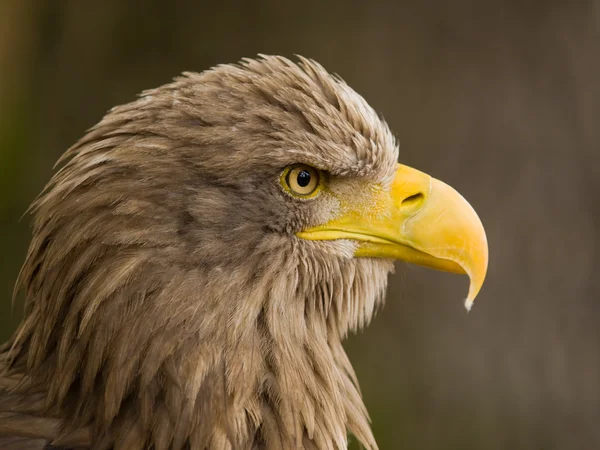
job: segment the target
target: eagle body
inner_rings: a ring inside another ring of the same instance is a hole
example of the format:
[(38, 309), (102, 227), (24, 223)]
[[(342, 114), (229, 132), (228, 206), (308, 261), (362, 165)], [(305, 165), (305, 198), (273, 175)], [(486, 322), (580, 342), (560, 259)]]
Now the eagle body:
[[(371, 223), (389, 219), (389, 213), (356, 213), (386, 202), (398, 177), (398, 148), (387, 126), (358, 94), (315, 62), (301, 58), (299, 64), (281, 57), (266, 56), (197, 73), (186, 73), (169, 84), (143, 93), (136, 101), (113, 109), (60, 159), (60, 168), (31, 207), (34, 234), (15, 290), (25, 293), (25, 318), (0, 353), (0, 448), (130, 450), (345, 449), (350, 432), (368, 449), (377, 449), (354, 371), (341, 345), (348, 332), (366, 326), (384, 298), (388, 274), (393, 270), (393, 254), (371, 255), (374, 243), (322, 234), (322, 226), (348, 216)], [(315, 179), (319, 179), (314, 192), (306, 193)]]

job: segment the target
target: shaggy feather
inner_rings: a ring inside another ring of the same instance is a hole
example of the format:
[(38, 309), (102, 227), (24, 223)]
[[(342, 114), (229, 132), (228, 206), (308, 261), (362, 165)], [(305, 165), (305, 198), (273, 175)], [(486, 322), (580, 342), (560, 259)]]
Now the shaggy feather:
[[(299, 65), (281, 57), (266, 56), (236, 65), (223, 65), (200, 74), (187, 73), (172, 83), (143, 93), (137, 101), (114, 108), (60, 159), (61, 167), (32, 206), (33, 238), (16, 286), (26, 294), (25, 319), (0, 354), (0, 448), (43, 447), (42, 443), (98, 449), (341, 449), (347, 447), (347, 432), (354, 434), (367, 449), (376, 449), (354, 371), (340, 343), (349, 331), (366, 325), (383, 298), (391, 261), (353, 257), (354, 243), (347, 241), (315, 242), (296, 238), (295, 232), (330, 219), (345, 203), (368, 202), (372, 189), (388, 189), (396, 167), (397, 147), (386, 125), (358, 94), (315, 62), (301, 58)], [(328, 173), (328, 189), (313, 201), (294, 200), (279, 187), (279, 175), (287, 165), (305, 162)]]

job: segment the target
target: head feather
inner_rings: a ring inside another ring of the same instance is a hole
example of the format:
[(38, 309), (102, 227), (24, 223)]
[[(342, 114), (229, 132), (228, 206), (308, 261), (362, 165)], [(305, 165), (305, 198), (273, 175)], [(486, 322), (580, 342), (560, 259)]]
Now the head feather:
[(324, 219), (337, 206), (333, 200), (318, 207), (291, 203), (274, 182), (283, 166), (298, 162), (310, 164), (338, 177), (387, 185), (394, 173), (398, 149), (388, 128), (367, 103), (338, 77), (331, 76), (318, 63), (301, 57), (299, 64), (281, 57), (264, 56), (200, 73), (187, 73), (170, 84), (144, 92), (137, 101), (114, 108), (60, 159), (61, 167), (31, 207), (34, 220), (32, 241), (17, 285), (26, 295), (25, 318), (2, 357), (9, 377), (23, 377), (11, 396), (42, 398), (34, 413), (52, 416), (63, 434), (86, 428), (91, 444), (98, 448), (293, 448), (346, 449), (348, 432), (355, 434), (368, 449), (376, 449), (355, 376), (340, 342), (349, 330), (365, 326), (382, 300), (391, 264), (388, 260), (354, 259), (352, 242), (304, 242), (293, 234), (302, 226)]

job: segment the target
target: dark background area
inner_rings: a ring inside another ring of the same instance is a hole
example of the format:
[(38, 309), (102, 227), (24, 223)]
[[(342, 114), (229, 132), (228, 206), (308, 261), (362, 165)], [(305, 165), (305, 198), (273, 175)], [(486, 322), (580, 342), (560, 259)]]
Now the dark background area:
[(469, 315), (462, 305), (468, 279), (401, 264), (392, 278), (386, 306), (366, 331), (348, 341), (347, 347), (358, 374), (381, 449), (600, 449), (600, 294), (598, 278), (600, 235), (600, 1), (404, 1), (286, 2), (270, 0), (240, 2), (160, 1), (64, 1), (2, 0), (0, 8), (0, 341), (9, 337), (21, 315), (19, 302), (11, 313), (12, 286), (23, 261), (30, 236), (28, 217), (18, 220), (51, 175), (55, 160), (112, 106), (132, 100), (139, 91), (162, 84), (184, 70), (197, 71), (259, 53), (308, 56), (340, 75), (384, 116), (400, 140), (401, 160), (453, 185), (473, 204), (487, 229), (490, 248), (488, 280)]

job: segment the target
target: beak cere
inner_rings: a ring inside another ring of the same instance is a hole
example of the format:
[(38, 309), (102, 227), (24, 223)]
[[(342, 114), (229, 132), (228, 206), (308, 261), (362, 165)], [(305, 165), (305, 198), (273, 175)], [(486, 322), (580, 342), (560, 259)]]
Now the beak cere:
[(399, 164), (390, 191), (380, 194), (385, 197), (377, 200), (377, 205), (369, 210), (356, 208), (345, 209), (341, 215), (324, 224), (298, 233), (299, 237), (311, 240), (351, 239), (360, 242), (354, 256), (392, 258), (436, 269), (470, 276), (470, 289), (464, 306), (469, 310), (484, 281), (488, 263), (488, 245), (483, 225), (471, 205), (456, 191), (446, 184), (419, 171)]

